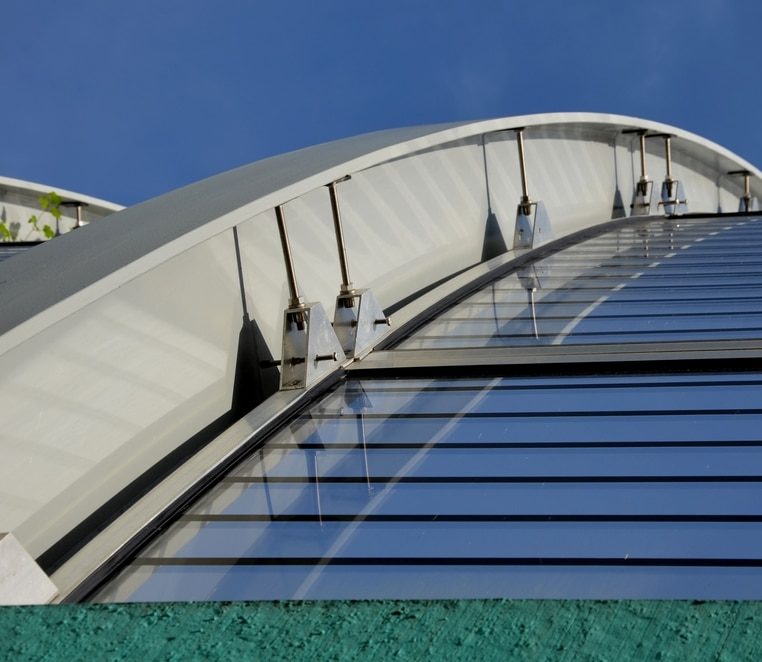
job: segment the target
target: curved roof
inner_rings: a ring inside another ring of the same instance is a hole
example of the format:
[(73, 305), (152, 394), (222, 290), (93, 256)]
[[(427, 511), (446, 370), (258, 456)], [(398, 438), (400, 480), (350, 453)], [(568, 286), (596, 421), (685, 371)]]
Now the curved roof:
[[(236, 169), (130, 208), (0, 265), (0, 394), (10, 405), (0, 415), (8, 461), (0, 483), (6, 508), (0, 514), (0, 530), (10, 529), (53, 576), (66, 595), (173, 503), (217, 475), (259, 437), (313, 397), (311, 390), (270, 392), (263, 375), (285, 350), (283, 312), (291, 299), (278, 222), (290, 238), (296, 277), (305, 298), (331, 309), (342, 285), (327, 184), (352, 176), (336, 185), (343, 212), (347, 255), (355, 286), (372, 288), (382, 308), (397, 311), (387, 343), (398, 339), (457, 296), (587, 234), (641, 222), (627, 217), (628, 201), (636, 198), (641, 174), (637, 132), (649, 134), (643, 158), (654, 189), (674, 175), (687, 195), (689, 212), (707, 215), (736, 211), (745, 182), (733, 172), (746, 171), (751, 196), (762, 195), (762, 173), (736, 155), (698, 136), (658, 123), (612, 115), (573, 113), (517, 117), (386, 131), (301, 150)], [(534, 236), (527, 245), (517, 239), (528, 197), (537, 207)], [(326, 374), (338, 379), (350, 363), (334, 358)], [(671, 152), (664, 152), (663, 135), (671, 136)], [(384, 339), (377, 335), (359, 356)], [(399, 360), (388, 355), (385, 370)], [(278, 205), (287, 220), (275, 218)]]

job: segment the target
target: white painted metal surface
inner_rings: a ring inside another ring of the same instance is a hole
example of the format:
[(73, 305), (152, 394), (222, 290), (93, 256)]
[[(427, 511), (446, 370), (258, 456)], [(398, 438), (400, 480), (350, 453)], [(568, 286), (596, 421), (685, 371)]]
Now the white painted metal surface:
[(0, 605), (46, 604), (52, 601), (58, 593), (57, 588), (18, 541), (12, 533), (0, 533)]
[[(565, 114), (521, 117), (374, 134), (278, 157), (224, 174), (121, 212), (0, 265), (0, 397), (5, 404), (0, 415), (0, 529), (13, 530), (32, 555), (39, 555), (120, 489), (230, 407), (242, 313), (232, 229), (239, 231), (246, 304), (276, 359), (280, 353), (282, 316), (288, 293), (273, 206), (285, 203), (297, 275), (306, 300), (333, 307), (340, 280), (327, 183), (352, 173), (339, 188), (353, 281), (359, 287), (371, 287), (384, 308), (481, 260), (488, 217), (493, 214), (508, 246), (513, 235), (516, 209), (521, 193), (514, 132), (502, 130), (523, 126), (530, 194), (545, 205), (550, 223), (541, 242), (611, 218), (617, 190), (628, 207), (639, 172), (636, 138), (620, 131), (634, 127), (673, 134), (673, 173), (685, 186), (690, 211), (736, 211), (744, 183), (724, 173), (744, 168), (753, 171), (752, 194), (762, 195), (760, 172), (730, 152), (692, 134), (652, 122), (609, 115)], [(647, 157), (650, 176), (660, 183), (665, 171), (660, 145), (652, 141)]]

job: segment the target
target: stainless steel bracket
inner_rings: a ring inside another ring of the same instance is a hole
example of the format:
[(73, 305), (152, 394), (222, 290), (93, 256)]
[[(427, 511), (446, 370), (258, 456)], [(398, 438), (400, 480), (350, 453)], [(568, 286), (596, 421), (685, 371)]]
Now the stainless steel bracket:
[(520, 203), (517, 208), (513, 248), (531, 248), (533, 244), (535, 221), (537, 205), (534, 201), (527, 204)]
[(336, 185), (340, 182), (348, 180), (348, 176), (328, 185), (336, 239), (342, 283), (336, 301), (334, 316), (334, 331), (347, 357), (353, 357), (365, 350), (378, 338), (385, 333), (387, 327), (391, 325), (391, 320), (385, 314), (372, 292), (368, 289), (355, 289), (350, 278), (348, 262)]
[(669, 215), (683, 214), (688, 212), (686, 195), (682, 184), (679, 180), (673, 179), (666, 179), (662, 184), (661, 193), (661, 200), (658, 206), (663, 206), (664, 214)]
[(321, 303), (313, 302), (285, 309), (281, 366), (281, 390), (287, 390), (305, 388), (345, 360), (345, 354)]
[(374, 341), (384, 334), (391, 323), (391, 319), (386, 315), (370, 289), (361, 289), (346, 293), (342, 293), (337, 296), (333, 328), (345, 353), (349, 357), (357, 355), (372, 345)]
[(648, 216), (652, 214), (653, 192), (653, 182), (649, 179), (644, 180), (640, 179), (636, 184), (633, 196), (633, 200), (631, 206), (631, 215), (636, 216)]

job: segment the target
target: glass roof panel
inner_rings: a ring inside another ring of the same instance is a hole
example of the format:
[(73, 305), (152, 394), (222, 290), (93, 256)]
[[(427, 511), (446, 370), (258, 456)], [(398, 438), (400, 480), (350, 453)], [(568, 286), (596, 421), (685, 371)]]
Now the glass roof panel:
[(601, 234), (511, 272), (449, 308), (399, 344), (398, 349), (430, 349), (606, 343), (620, 343), (762, 338), (762, 218), (653, 219)]
[(346, 381), (291, 421), (193, 504), (94, 597), (98, 601), (473, 597), (762, 598), (762, 503), (759, 496), (762, 479), (762, 373), (697, 375), (640, 375)]

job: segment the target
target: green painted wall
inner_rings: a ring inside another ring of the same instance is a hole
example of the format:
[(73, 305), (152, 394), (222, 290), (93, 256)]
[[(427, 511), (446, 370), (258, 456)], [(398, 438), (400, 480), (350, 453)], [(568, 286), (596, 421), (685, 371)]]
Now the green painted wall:
[(452, 601), (265, 603), (185, 603), (114, 605), (78, 605), (0, 608), (0, 660), (231, 660), (246, 659), (291, 660), (412, 659), (427, 657), (435, 659), (617, 660), (762, 660), (762, 603), (640, 601), (602, 602), (580, 601), (473, 601)]

